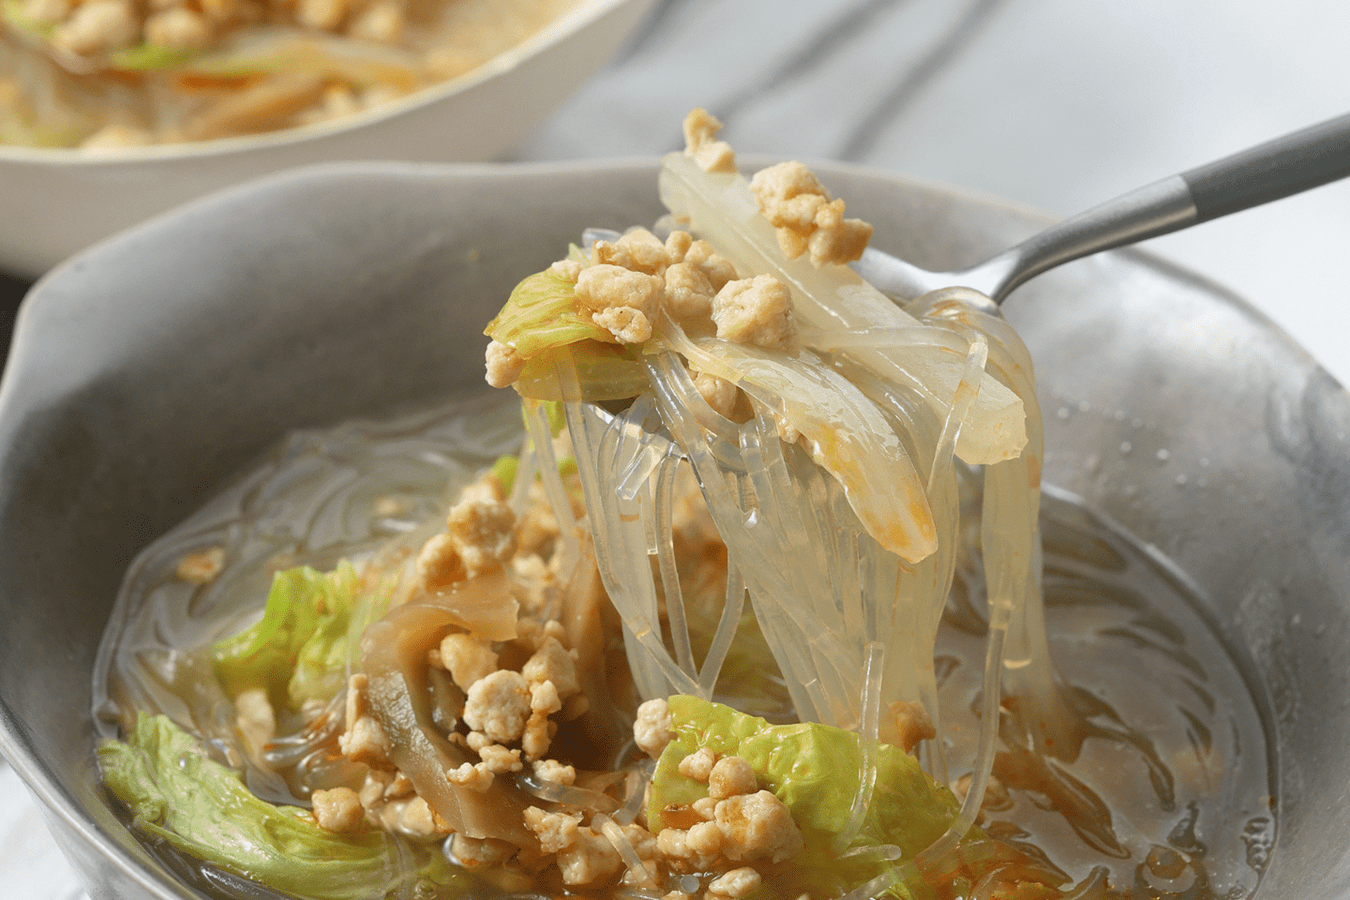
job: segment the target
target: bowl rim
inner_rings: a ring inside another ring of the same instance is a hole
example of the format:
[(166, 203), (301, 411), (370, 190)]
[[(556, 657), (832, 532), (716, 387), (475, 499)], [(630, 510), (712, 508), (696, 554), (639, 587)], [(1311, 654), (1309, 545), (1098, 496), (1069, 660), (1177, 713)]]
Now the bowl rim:
[(620, 8), (649, 0), (584, 0), (519, 43), (459, 75), (366, 109), (325, 121), (264, 132), (204, 140), (91, 150), (74, 147), (32, 147), (0, 143), (0, 163), (73, 167), (94, 167), (230, 156), (291, 146), (373, 127), (385, 121), (424, 108), (469, 91), (520, 66), (525, 61), (561, 43)]

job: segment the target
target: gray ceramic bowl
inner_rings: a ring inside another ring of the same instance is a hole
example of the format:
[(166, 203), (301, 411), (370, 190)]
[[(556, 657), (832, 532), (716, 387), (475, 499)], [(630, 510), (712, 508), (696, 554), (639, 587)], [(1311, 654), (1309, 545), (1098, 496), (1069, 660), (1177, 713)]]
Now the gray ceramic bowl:
[[(199, 202), (100, 245), (43, 279), (24, 306), (0, 398), (0, 746), (44, 806), (53, 830), (96, 897), (183, 897), (175, 883), (117, 822), (94, 781), (89, 667), (124, 568), (139, 549), (197, 506), (216, 484), (291, 428), (323, 424), (413, 401), (481, 390), (481, 328), (516, 279), (543, 266), (587, 224), (613, 227), (652, 220), (659, 213), (652, 163), (502, 168), (338, 167), (288, 174)], [(1048, 431), (1047, 480), (1079, 495), (1178, 563), (1197, 587), (1222, 635), (1249, 658), (1277, 751), (1279, 845), (1260, 895), (1273, 898), (1329, 898), (1350, 891), (1350, 802), (1350, 715), (1350, 398), (1309, 357), (1239, 299), (1151, 257), (1127, 251), (1072, 265), (1019, 291), (1006, 307), (1036, 356)], [(1036, 216), (997, 203), (876, 173), (822, 166), (828, 185), (877, 226), (878, 244), (936, 268), (967, 263), (1037, 227)]]

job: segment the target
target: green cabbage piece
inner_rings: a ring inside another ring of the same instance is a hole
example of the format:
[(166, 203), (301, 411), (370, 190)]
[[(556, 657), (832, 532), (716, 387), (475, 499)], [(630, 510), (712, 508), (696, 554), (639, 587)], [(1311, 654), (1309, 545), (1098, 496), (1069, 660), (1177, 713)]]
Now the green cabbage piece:
[(585, 340), (614, 342), (608, 332), (594, 323), (586, 312), (576, 307), (574, 284), (551, 271), (546, 270), (524, 278), (513, 290), (504, 307), (485, 329), (486, 334), (501, 343), (510, 345), (522, 356), (528, 359), (552, 348)]
[(131, 811), (133, 828), (163, 840), (176, 849), (229, 872), (286, 893), (315, 900), (368, 900), (385, 897), (412, 879), (432, 885), (448, 884), (465, 877), (437, 853), (428, 854), (420, 870), (410, 870), (388, 835), (374, 828), (340, 836), (320, 828), (307, 810), (271, 804), (252, 795), (237, 772), (209, 758), (196, 740), (163, 715), (141, 714), (126, 741), (108, 740), (97, 749), (105, 785)]
[(513, 488), (519, 468), (519, 457), (512, 455), (503, 455), (496, 460), (490, 469), (490, 473), (495, 477), (502, 486), (503, 491), (509, 495)]
[(209, 648), (216, 674), (230, 697), (252, 688), (265, 688), (273, 705), (297, 709), (307, 700), (327, 701), (335, 697), (346, 683), (348, 662), (365, 626), (381, 613), (389, 598), (383, 585), (372, 592), (363, 592), (360, 577), (350, 562), (344, 560), (329, 574), (307, 567), (298, 567), (275, 573), (262, 620), (241, 634), (217, 642)]
[(172, 69), (180, 67), (199, 54), (199, 51), (178, 49), (148, 44), (142, 44), (120, 50), (110, 54), (109, 61), (113, 68), (125, 71), (146, 72)]
[[(848, 826), (861, 775), (862, 755), (857, 734), (817, 723), (775, 725), (724, 705), (679, 694), (668, 699), (675, 736), (657, 761), (649, 800), (648, 820), (655, 832), (665, 825), (663, 811), (707, 797), (707, 786), (678, 772), (680, 760), (706, 746), (719, 755), (737, 755), (747, 760), (756, 773), (761, 788), (770, 791), (788, 807), (803, 834), (806, 849), (788, 864), (790, 883), (817, 896), (835, 896), (872, 878), (887, 864), (874, 859), (839, 860), (843, 853), (891, 845), (903, 850), (902, 860), (911, 860), (941, 836), (955, 817), (959, 805), (949, 789), (930, 780), (913, 757), (886, 743), (878, 746), (876, 787), (860, 831), (842, 848), (835, 848), (836, 837)], [(916, 900), (936, 896), (930, 886), (917, 879), (892, 887), (887, 896)]]
[[(175, 49), (149, 44), (140, 44), (109, 53), (107, 61), (112, 68), (125, 71), (150, 71), (177, 67), (197, 55), (198, 51)], [(17, 32), (48, 42), (56, 31), (55, 26), (37, 21), (25, 14), (22, 0), (4, 0), (0, 5), (0, 18)]]
[[(708, 795), (706, 785), (678, 773), (679, 761), (705, 746), (720, 755), (738, 755), (751, 764), (761, 788), (770, 791), (789, 808), (804, 837), (804, 851), (770, 874), (760, 894), (768, 896), (806, 892), (819, 897), (841, 896), (894, 867), (908, 867), (908, 877), (883, 890), (880, 895), (898, 900), (939, 900), (970, 895), (972, 885), (980, 884), (980, 896), (993, 900), (1047, 900), (1061, 896), (1057, 887), (1068, 879), (1015, 847), (972, 829), (955, 849), (935, 859), (915, 860), (944, 834), (956, 816), (959, 804), (949, 789), (931, 780), (913, 757), (886, 743), (877, 744), (875, 788), (860, 828), (845, 842), (839, 837), (851, 823), (854, 798), (861, 778), (862, 754), (858, 734), (818, 723), (777, 725), (717, 703), (681, 694), (668, 699), (674, 736), (656, 763), (648, 804), (648, 824), (655, 833), (665, 826), (665, 810), (690, 804)], [(886, 852), (899, 848), (898, 859), (876, 855)]]
[(25, 14), (23, 0), (3, 0), (0, 4), (0, 19), (11, 28), (20, 33), (46, 40), (55, 30), (54, 26), (40, 23)]
[[(647, 388), (647, 378), (632, 349), (617, 344), (609, 332), (594, 323), (588, 312), (577, 306), (574, 285), (551, 271), (547, 270), (527, 277), (517, 285), (501, 310), (485, 329), (485, 334), (502, 344), (509, 345), (527, 361), (515, 386), (520, 395), (533, 399), (551, 401), (563, 399), (555, 372), (563, 350), (568, 353), (576, 369), (583, 400), (591, 403), (632, 398)], [(579, 249), (572, 247), (572, 258), (578, 258)]]

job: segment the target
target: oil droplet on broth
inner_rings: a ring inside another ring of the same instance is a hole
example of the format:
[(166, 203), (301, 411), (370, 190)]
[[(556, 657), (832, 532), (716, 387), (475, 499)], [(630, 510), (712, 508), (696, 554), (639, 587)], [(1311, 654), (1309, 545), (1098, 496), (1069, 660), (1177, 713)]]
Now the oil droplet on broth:
[[(1105, 870), (1114, 895), (1085, 892), (1085, 896), (1202, 900), (1251, 897), (1275, 841), (1270, 799), (1273, 789), (1262, 719), (1236, 661), (1199, 612), (1198, 602), (1179, 578), (1125, 537), (1106, 528), (1081, 506), (1047, 492), (1042, 513), (1045, 553), (1044, 589), (1050, 650), (1070, 715), (1069, 740), (1041, 755), (1030, 751), (1035, 728), (1020, 719), (1017, 697), (1005, 697), (1001, 748), (995, 764), (996, 788), (986, 799), (982, 828), (1036, 845), (1078, 885)], [(977, 727), (983, 651), (982, 613), (967, 598), (983, 596), (978, 560), (967, 555), (939, 639), (939, 654), (951, 661), (941, 688), (943, 726), (964, 731)], [(954, 778), (969, 770), (970, 760), (959, 747), (948, 747), (948, 764)]]

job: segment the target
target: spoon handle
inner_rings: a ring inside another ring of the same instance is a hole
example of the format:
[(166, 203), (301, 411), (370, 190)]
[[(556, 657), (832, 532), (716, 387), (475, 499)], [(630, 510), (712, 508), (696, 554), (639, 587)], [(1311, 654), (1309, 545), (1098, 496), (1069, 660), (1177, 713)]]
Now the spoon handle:
[(1166, 234), (1350, 176), (1350, 114), (1345, 114), (1134, 190), (1053, 225), (983, 265), (987, 294), (997, 303), (1029, 278), (1069, 261), (1098, 252)]
[(1196, 222), (1203, 222), (1304, 191), (1350, 175), (1350, 114), (1345, 114), (1184, 172), (1180, 176), (1187, 184), (1197, 211)]

